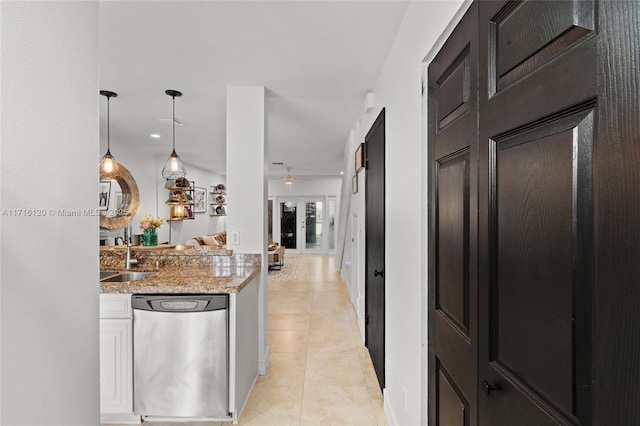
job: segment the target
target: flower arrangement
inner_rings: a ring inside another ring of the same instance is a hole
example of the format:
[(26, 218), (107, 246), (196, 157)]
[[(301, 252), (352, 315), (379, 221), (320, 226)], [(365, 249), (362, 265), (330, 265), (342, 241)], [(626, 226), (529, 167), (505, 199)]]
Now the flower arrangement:
[(143, 231), (152, 228), (158, 228), (162, 225), (163, 221), (164, 220), (158, 217), (155, 217), (149, 214), (147, 214), (143, 216), (143, 217), (140, 221), (140, 226)]
[(157, 245), (158, 239), (157, 232), (157, 228), (159, 228), (163, 222), (162, 218), (155, 217), (149, 214), (145, 214), (140, 221), (140, 226), (143, 231), (142, 240), (142, 246), (153, 246)]

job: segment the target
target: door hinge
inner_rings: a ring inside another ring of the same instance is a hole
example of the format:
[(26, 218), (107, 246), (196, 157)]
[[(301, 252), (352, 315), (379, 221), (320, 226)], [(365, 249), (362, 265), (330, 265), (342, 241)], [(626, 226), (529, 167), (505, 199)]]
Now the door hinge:
[(366, 315), (365, 318), (365, 325), (367, 325), (368, 327), (369, 323), (369, 315)]

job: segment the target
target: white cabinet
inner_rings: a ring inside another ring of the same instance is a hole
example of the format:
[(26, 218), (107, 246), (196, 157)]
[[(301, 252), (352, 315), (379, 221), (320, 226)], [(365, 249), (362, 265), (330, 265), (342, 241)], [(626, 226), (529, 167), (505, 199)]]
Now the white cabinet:
[(102, 423), (123, 423), (140, 424), (140, 416), (133, 416), (133, 384), (132, 361), (133, 357), (132, 338), (132, 327), (131, 294), (100, 294), (100, 410)]

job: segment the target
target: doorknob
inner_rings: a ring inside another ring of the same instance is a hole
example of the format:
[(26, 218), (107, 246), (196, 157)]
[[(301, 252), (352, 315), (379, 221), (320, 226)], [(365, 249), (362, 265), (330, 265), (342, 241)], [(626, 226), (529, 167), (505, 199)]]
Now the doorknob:
[(488, 395), (490, 395), (492, 391), (496, 391), (500, 390), (500, 389), (499, 385), (490, 383), (485, 380), (483, 380), (483, 384), (485, 392)]
[(374, 277), (379, 277), (377, 276), (384, 277), (383, 270), (384, 269), (379, 270), (375, 270), (374, 268)]

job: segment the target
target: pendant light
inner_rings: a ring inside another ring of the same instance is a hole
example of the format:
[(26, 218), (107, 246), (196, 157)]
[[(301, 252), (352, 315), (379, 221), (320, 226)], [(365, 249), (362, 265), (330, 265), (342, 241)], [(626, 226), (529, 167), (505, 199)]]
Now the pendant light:
[(291, 167), (287, 167), (287, 175), (284, 179), (285, 184), (290, 187), (293, 183), (293, 178), (290, 174)]
[(99, 93), (107, 98), (107, 140), (108, 146), (106, 154), (103, 157), (100, 163), (100, 169), (101, 173), (109, 175), (114, 171), (116, 163), (115, 158), (111, 155), (110, 150), (110, 110), (109, 112), (110, 98), (119, 96), (114, 92), (105, 90), (101, 90)]
[(186, 175), (186, 170), (175, 150), (175, 97), (183, 96), (181, 92), (174, 90), (166, 90), (165, 93), (173, 98), (173, 113), (172, 117), (173, 133), (173, 149), (162, 171), (162, 176), (166, 179), (177, 179)]

